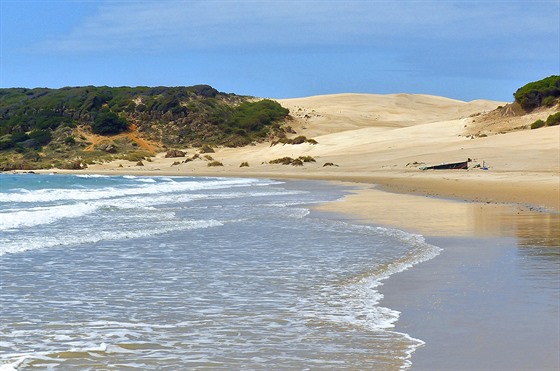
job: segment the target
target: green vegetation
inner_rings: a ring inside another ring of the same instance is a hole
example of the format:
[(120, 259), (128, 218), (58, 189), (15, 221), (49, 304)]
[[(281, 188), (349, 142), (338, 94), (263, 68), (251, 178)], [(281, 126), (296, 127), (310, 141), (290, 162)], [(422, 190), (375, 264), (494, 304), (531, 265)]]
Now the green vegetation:
[(224, 122), (224, 126), (228, 129), (242, 134), (247, 133), (257, 133), (278, 120), (285, 118), (289, 113), (289, 111), (276, 102), (268, 99), (264, 99), (256, 102), (245, 102), (240, 104), (229, 118)]
[(299, 156), (299, 157), (295, 159), (290, 157), (284, 157), (276, 159), (273, 160), (268, 163), (272, 164), (290, 165), (295, 166), (302, 166), (306, 162), (316, 162), (316, 160), (311, 156)]
[(529, 83), (520, 88), (514, 93), (515, 101), (520, 104), (523, 109), (527, 111), (530, 111), (541, 106), (552, 106), (560, 96), (560, 76), (556, 75), (553, 75), (541, 80)]
[(146, 151), (137, 151), (122, 155), (120, 158), (131, 162), (137, 162), (148, 159), (149, 158), (155, 156), (151, 153)]
[(208, 167), (213, 167), (222, 166), (224, 165), (220, 162), (218, 161), (213, 161), (208, 163)]
[[(282, 125), (289, 112), (274, 101), (223, 93), (206, 84), (187, 87), (115, 87), (99, 86), (67, 87), (59, 89), (37, 88), (32, 89), (20, 88), (0, 89), (0, 169), (12, 169), (15, 165), (30, 169), (63, 165), (63, 159), (91, 157), (90, 164), (96, 157), (104, 161), (135, 150), (137, 143), (118, 144), (116, 139), (85, 152), (86, 147), (92, 145), (87, 140), (89, 133), (110, 136), (129, 130), (137, 137), (171, 148), (203, 147), (202, 153), (211, 153), (214, 146), (242, 146), (284, 133)], [(32, 155), (30, 151), (37, 152), (39, 157)]]
[(544, 121), (539, 119), (532, 123), (530, 127), (531, 129), (535, 129), (546, 126)]
[(116, 113), (109, 111), (104, 111), (99, 114), (91, 125), (91, 129), (93, 133), (103, 135), (111, 135), (118, 134), (128, 129), (128, 124), (125, 119), (119, 117)]
[(557, 112), (557, 113), (549, 115), (546, 121), (546, 125), (549, 126), (555, 126), (560, 124), (560, 112)]
[(535, 129), (540, 128), (546, 126), (555, 126), (560, 125), (560, 112), (556, 112), (556, 113), (549, 115), (546, 121), (541, 120), (541, 119), (537, 120), (530, 125), (531, 129)]
[(205, 144), (200, 148), (200, 152), (201, 154), (210, 153), (215, 153), (215, 150), (211, 147), (209, 145)]
[(319, 143), (315, 140), (310, 138), (310, 139), (304, 136), (301, 135), (294, 138), (289, 139), (285, 137), (283, 137), (277, 140), (272, 142), (271, 145), (272, 146), (279, 144), (279, 143), (284, 145), (285, 144), (297, 145), (305, 143), (313, 145), (315, 145)]
[(269, 163), (272, 164), (278, 164), (287, 165), (291, 165), (293, 161), (293, 158), (289, 157), (283, 157), (281, 158), (275, 159), (270, 161)]

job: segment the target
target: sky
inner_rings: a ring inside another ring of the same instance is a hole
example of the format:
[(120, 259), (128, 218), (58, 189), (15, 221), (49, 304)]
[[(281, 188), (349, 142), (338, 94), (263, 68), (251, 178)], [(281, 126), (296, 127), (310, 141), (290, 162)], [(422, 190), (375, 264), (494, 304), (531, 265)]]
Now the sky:
[(87, 85), (128, 86), (184, 86), (208, 84), (223, 92), (272, 98), (286, 98), (339, 93), (371, 93), (376, 94), (409, 93), (429, 94), (462, 100), (488, 99), (511, 102), (516, 88), (551, 75), (560, 75), (560, 0), (461, 0), (85, 0), (0, 0), (0, 87), (58, 87)]

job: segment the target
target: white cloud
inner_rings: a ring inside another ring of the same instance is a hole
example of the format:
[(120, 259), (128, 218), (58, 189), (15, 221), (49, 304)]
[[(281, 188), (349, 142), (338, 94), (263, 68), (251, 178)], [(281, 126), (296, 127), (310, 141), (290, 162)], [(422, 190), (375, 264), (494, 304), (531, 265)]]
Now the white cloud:
[(551, 1), (535, 2), (531, 9), (520, 7), (517, 1), (497, 2), (482, 1), (470, 3), (446, 1), (352, 1), (344, 0), (336, 1), (272, 0), (268, 1), (232, 0), (205, 0), (199, 1), (162, 0), (158, 1), (106, 1), (101, 4), (97, 13), (83, 20), (82, 24), (68, 34), (50, 36), (41, 44), (40, 49), (54, 52), (167, 51), (177, 50), (258, 47), (301, 47), (335, 45), (361, 45), (374, 47), (395, 42), (413, 44), (427, 40), (431, 43), (448, 40), (503, 39), (529, 35), (558, 34), (558, 22), (546, 22), (547, 18), (558, 16), (558, 8), (555, 14), (546, 9), (539, 15), (530, 12), (542, 8), (555, 9)]

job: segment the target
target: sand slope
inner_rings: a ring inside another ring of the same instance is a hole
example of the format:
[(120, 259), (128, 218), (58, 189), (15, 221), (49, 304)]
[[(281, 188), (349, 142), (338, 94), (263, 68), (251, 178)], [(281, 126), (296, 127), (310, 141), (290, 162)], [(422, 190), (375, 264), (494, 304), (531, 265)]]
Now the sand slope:
[[(211, 157), (224, 164), (220, 167), (208, 167), (209, 160), (198, 160), (171, 166), (174, 162), (182, 159), (164, 159), (162, 153), (151, 163), (145, 162), (145, 167), (136, 167), (131, 163), (124, 161), (90, 167), (90, 171), (108, 171), (112, 170), (187, 175), (290, 177), (363, 181), (388, 185), (401, 190), (488, 201), (525, 202), (560, 209), (560, 127), (547, 127), (535, 130), (514, 131), (482, 137), (472, 136), (472, 127), (478, 125), (487, 114), (506, 103), (482, 100), (466, 102), (428, 95), (396, 94), (388, 95), (356, 94), (338, 94), (322, 96), (277, 100), (290, 110), (293, 120), (289, 123), (297, 133), (316, 140), (319, 144), (281, 145), (271, 146), (270, 142), (242, 148), (220, 148)], [(489, 170), (472, 169), (468, 171), (420, 171), (419, 166), (466, 160), (472, 158), (471, 166), (478, 164), (487, 166)], [(267, 164), (272, 160), (284, 157), (313, 156), (317, 162), (300, 167)], [(241, 162), (249, 162), (249, 167), (240, 168)], [(326, 163), (332, 163), (337, 166), (322, 167)], [(191, 156), (196, 150), (186, 149)], [(541, 112), (544, 119), (549, 112)], [(512, 118), (504, 117), (504, 122)], [(494, 117), (493, 122), (501, 119)]]

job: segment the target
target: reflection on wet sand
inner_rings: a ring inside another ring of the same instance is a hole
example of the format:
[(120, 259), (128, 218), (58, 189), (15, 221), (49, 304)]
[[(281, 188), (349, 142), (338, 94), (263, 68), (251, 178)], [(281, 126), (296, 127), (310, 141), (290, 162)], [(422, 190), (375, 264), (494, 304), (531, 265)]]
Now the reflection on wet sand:
[(345, 197), (344, 202), (335, 202), (319, 206), (318, 210), (341, 212), (352, 216), (364, 222), (385, 225), (402, 229), (427, 236), (488, 237), (517, 237), (521, 246), (537, 246), (560, 247), (560, 213), (539, 211), (522, 206), (471, 202), (464, 202), (407, 194), (392, 193), (376, 189), (363, 189), (354, 191), (349, 195)]

